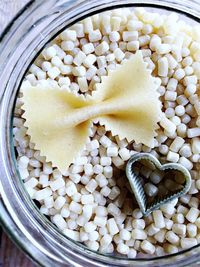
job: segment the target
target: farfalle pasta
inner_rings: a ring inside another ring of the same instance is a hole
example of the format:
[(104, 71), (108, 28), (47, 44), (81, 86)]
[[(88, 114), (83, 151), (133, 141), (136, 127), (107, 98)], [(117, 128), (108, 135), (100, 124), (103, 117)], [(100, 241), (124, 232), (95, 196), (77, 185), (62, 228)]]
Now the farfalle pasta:
[(102, 78), (102, 82), (97, 86), (97, 90), (93, 92), (92, 96), (84, 97), (76, 95), (69, 91), (58, 88), (44, 87), (40, 86), (24, 88), (23, 93), (23, 108), (25, 112), (23, 116), (26, 120), (25, 124), (28, 128), (28, 133), (36, 147), (47, 160), (52, 162), (60, 171), (65, 172), (73, 161), (80, 153), (83, 149), (89, 136), (89, 130), (93, 119), (98, 119), (100, 124), (105, 126), (106, 130), (111, 132), (113, 136), (118, 135), (120, 139), (126, 138), (129, 142), (134, 140), (137, 143), (142, 143), (151, 147), (155, 134), (156, 125), (159, 120), (160, 110), (161, 110), (158, 91), (156, 91), (159, 85), (157, 79), (152, 77), (144, 61), (141, 53), (138, 52), (114, 71), (110, 72), (108, 76)]

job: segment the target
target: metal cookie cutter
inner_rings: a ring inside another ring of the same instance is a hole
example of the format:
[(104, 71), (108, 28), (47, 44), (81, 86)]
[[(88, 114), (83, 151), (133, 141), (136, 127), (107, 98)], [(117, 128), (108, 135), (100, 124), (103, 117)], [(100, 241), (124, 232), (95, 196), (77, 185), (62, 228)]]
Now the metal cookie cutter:
[[(154, 210), (159, 208), (160, 206), (169, 202), (176, 198), (177, 198), (187, 193), (190, 188), (191, 184), (191, 176), (189, 172), (186, 168), (181, 165), (177, 163), (173, 163), (161, 164), (158, 159), (149, 153), (138, 153), (134, 155), (129, 159), (129, 160), (126, 167), (126, 174), (130, 184), (132, 190), (135, 196), (137, 202), (143, 215), (146, 216), (152, 212)], [(150, 203), (148, 202), (147, 197), (144, 190), (142, 181), (144, 180), (139, 176), (139, 175), (134, 172), (134, 166), (136, 162), (140, 162), (142, 161), (152, 165), (161, 171), (173, 170), (178, 172), (181, 173), (185, 181), (182, 188), (170, 193), (165, 196), (157, 198)]]

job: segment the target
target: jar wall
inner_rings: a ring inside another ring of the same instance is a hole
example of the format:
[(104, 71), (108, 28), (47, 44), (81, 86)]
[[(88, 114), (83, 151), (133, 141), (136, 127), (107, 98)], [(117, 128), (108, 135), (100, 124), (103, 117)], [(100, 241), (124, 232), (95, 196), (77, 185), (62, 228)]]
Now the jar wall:
[(20, 179), (16, 166), (15, 157), (13, 148), (11, 127), (13, 106), (15, 102), (16, 94), (25, 73), (27, 69), (44, 46), (49, 40), (53, 38), (64, 28), (70, 25), (86, 16), (112, 8), (128, 6), (144, 6), (155, 9), (174, 11), (179, 11), (183, 17), (186, 13), (189, 18), (199, 21), (200, 13), (200, 4), (196, 1), (185, 1), (184, 6), (182, 1), (139, 1), (100, 1), (56, 1), (51, 0), (41, 3), (30, 3), (24, 11), (4, 33), (1, 38), (0, 51), (0, 69), (2, 85), (1, 95), (2, 99), (1, 104), (1, 152), (0, 156), (1, 168), (0, 190), (2, 198), (1, 205), (1, 221), (5, 228), (16, 243), (40, 264), (46, 266), (52, 266), (52, 264), (62, 266), (103, 266), (140, 266), (144, 265), (153, 266), (172, 266), (171, 262), (175, 262), (176, 266), (186, 266), (197, 260), (199, 252), (198, 246), (185, 252), (175, 255), (164, 257), (157, 259), (129, 260), (121, 258), (106, 256), (90, 251), (83, 246), (63, 237), (58, 231), (47, 219), (42, 216), (29, 198)]

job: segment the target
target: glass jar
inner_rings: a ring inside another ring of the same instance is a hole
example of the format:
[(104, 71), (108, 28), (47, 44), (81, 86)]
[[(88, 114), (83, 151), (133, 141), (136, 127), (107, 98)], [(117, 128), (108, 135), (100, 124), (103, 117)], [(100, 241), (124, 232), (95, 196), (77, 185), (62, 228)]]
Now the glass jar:
[(53, 224), (39, 212), (39, 210), (29, 197), (20, 178), (16, 165), (14, 148), (12, 137), (12, 114), (17, 92), (26, 71), (48, 41), (54, 38), (64, 28), (71, 25), (87, 16), (110, 9), (122, 7), (136, 7), (141, 6), (162, 12), (171, 11), (177, 12), (183, 17), (190, 20), (190, 22), (199, 23), (200, 17), (200, 2), (196, 0), (112, 0), (47, 0), (41, 1), (30, 1), (18, 15), (14, 19), (6, 29), (0, 38), (0, 74), (1, 86), (0, 95), (1, 99), (0, 138), (0, 162), (1, 166), (0, 171), (0, 221), (4, 229), (20, 248), (39, 264), (43, 266), (150, 266), (192, 266), (197, 266), (200, 261), (200, 246), (198, 245), (190, 249), (171, 255), (156, 258), (138, 259), (130, 259), (103, 254), (89, 250), (83, 245), (63, 236)]

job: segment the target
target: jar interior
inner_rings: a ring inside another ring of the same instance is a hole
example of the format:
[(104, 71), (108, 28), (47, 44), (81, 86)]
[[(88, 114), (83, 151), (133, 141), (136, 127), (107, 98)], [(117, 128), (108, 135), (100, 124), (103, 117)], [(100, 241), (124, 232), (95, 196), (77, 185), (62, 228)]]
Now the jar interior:
[[(94, 253), (90, 248), (86, 248), (82, 243), (76, 243), (76, 241), (62, 235), (62, 231), (60, 230), (43, 215), (41, 215), (38, 202), (31, 200), (30, 196), (29, 196), (20, 176), (17, 160), (16, 161), (17, 153), (15, 149), (14, 150), (15, 143), (12, 132), (13, 126), (13, 121), (14, 117), (12, 117), (10, 129), (10, 149), (12, 157), (12, 161), (14, 164), (14, 173), (17, 173), (15, 182), (17, 187), (16, 189), (21, 199), (26, 202), (26, 204), (29, 208), (29, 209), (33, 211), (35, 218), (37, 218), (37, 222), (40, 223), (40, 221), (49, 228), (49, 231), (57, 236), (57, 240), (61, 240), (64, 245), (67, 239), (67, 245), (72, 244), (74, 245), (73, 250), (79, 248), (83, 252), (90, 253)], [(101, 255), (105, 256), (109, 258), (113, 257), (114, 260), (121, 259), (125, 259), (130, 262), (132, 260), (127, 258), (126, 256), (122, 256), (118, 254), (108, 253), (103, 253), (96, 251), (97, 255)], [(149, 12), (156, 12), (164, 14), (170, 14), (172, 9), (166, 8), (170, 11), (159, 8), (152, 8), (148, 6), (144, 8)], [(148, 260), (152, 260), (157, 259), (157, 257), (161, 258), (166, 256), (161, 255), (156, 255), (158, 256), (141, 253), (139, 253), (139, 258), (138, 256), (136, 260), (147, 258)], [(180, 18), (187, 22), (188, 24), (193, 25), (197, 24), (197, 20), (194, 20), (194, 18), (184, 14), (180, 14)], [(43, 46), (30, 63), (28, 68), (24, 76), (26, 78), (30, 66), (37, 60), (38, 56), (44, 48)], [(62, 28), (57, 33), (52, 36), (51, 41), (62, 32), (65, 28), (64, 24)], [(15, 97), (15, 103), (13, 106), (13, 113), (15, 112), (14, 110), (17, 104), (17, 94)], [(176, 255), (183, 252), (182, 251), (172, 251), (172, 254)], [(67, 28), (74, 25), (74, 21), (72, 24), (67, 26)], [(90, 14), (86, 16), (88, 17), (95, 14)], [(49, 40), (48, 42), (45, 46), (49, 46)], [(80, 19), (86, 19), (84, 17)], [(24, 180), (27, 182), (29, 180)], [(19, 94), (19, 91), (16, 93)], [(80, 21), (79, 18), (78, 22)], [(144, 48), (147, 49), (149, 48)]]

